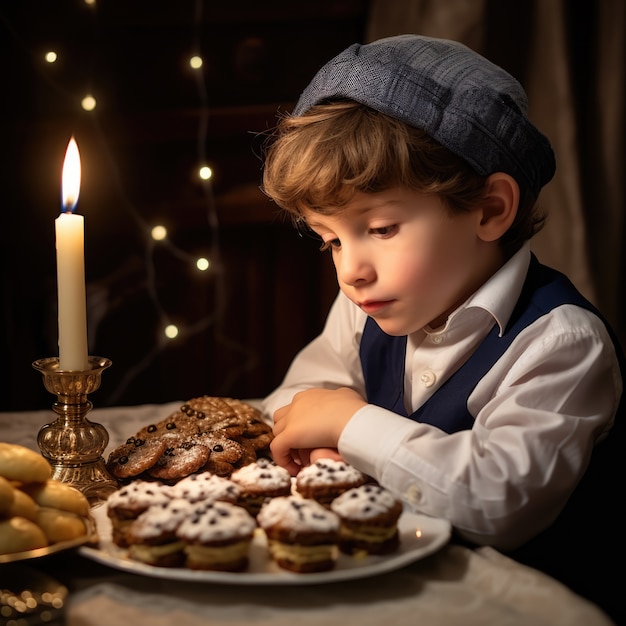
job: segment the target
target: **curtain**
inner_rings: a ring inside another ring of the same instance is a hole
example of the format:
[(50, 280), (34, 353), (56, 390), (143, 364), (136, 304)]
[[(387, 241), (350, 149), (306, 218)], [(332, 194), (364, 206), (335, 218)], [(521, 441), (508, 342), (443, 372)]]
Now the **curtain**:
[(586, 297), (597, 305), (614, 327), (622, 343), (626, 344), (626, 327), (622, 293), (626, 264), (622, 243), (626, 234), (624, 214), (624, 120), (625, 36), (626, 14), (624, 0), (597, 0), (593, 2), (558, 0), (371, 0), (366, 36), (367, 40), (409, 32), (461, 41), (511, 72), (525, 86), (529, 99), (529, 116), (541, 131), (549, 137), (557, 157), (557, 174), (542, 192), (540, 199), (548, 214), (546, 226), (533, 240), (532, 246), (541, 261), (566, 273)]

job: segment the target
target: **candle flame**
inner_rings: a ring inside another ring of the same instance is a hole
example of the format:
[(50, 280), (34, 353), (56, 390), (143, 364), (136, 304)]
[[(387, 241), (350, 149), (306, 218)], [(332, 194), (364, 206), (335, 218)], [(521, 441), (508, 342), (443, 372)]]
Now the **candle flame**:
[(68, 144), (64, 161), (62, 176), (62, 205), (65, 212), (73, 212), (78, 201), (81, 179), (81, 169), (80, 156), (77, 144), (73, 136), (72, 136)]

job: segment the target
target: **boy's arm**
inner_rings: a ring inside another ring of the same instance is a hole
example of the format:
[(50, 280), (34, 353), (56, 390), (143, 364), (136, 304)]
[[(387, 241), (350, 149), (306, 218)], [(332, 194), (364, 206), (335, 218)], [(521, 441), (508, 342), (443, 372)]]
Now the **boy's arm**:
[(508, 550), (516, 547), (548, 526), (560, 512), (586, 468), (595, 442), (610, 428), (622, 391), (621, 375), (614, 349), (603, 325), (591, 314), (576, 307), (563, 307), (560, 311), (537, 322), (548, 326), (540, 331), (541, 338), (504, 355), (470, 396), (468, 407), (476, 415), (473, 429), (448, 434), (434, 426), (413, 421), (370, 404), (357, 411), (343, 430), (337, 448), (343, 458), (376, 479), (418, 511), (449, 519), (460, 535), (473, 542)]

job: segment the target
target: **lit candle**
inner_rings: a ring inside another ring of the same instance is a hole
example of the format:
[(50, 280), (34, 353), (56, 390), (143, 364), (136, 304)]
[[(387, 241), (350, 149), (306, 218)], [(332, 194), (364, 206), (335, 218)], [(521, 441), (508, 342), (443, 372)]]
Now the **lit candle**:
[(59, 370), (88, 370), (88, 359), (85, 276), (84, 255), (84, 217), (73, 213), (77, 203), (80, 189), (81, 173), (80, 156), (76, 142), (72, 136), (67, 148), (62, 173), (62, 212), (55, 221), (57, 270), (58, 306), (58, 322)]

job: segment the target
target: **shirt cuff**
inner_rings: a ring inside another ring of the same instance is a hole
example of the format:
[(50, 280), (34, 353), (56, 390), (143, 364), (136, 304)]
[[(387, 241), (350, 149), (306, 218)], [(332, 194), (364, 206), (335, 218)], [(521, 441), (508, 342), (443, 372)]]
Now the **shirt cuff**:
[(391, 411), (369, 404), (356, 411), (342, 432), (338, 442), (338, 450), (342, 457), (351, 464), (359, 467), (361, 471), (381, 482), (385, 468), (385, 460), (393, 458), (395, 452), (407, 438), (415, 434), (416, 423)]

